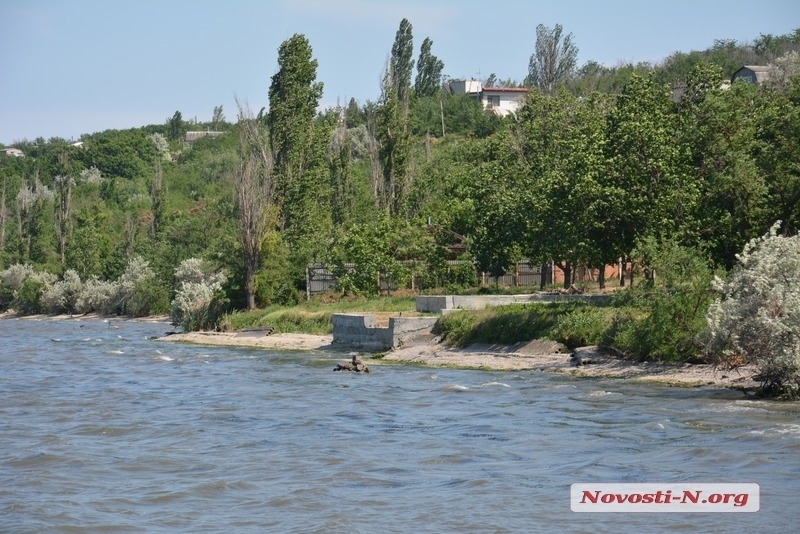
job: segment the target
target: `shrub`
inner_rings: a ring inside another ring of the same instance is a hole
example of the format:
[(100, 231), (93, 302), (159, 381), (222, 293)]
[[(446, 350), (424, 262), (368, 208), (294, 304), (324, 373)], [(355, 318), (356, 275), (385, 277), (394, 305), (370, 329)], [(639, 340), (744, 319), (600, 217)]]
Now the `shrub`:
[(44, 283), (31, 276), (25, 279), (20, 288), (12, 304), (17, 313), (24, 315), (38, 314), (44, 311), (41, 301), (41, 295), (44, 288)]
[(73, 270), (67, 270), (61, 279), (50, 286), (45, 288), (42, 294), (42, 305), (48, 313), (74, 313), (77, 309), (77, 302), (83, 290), (83, 285), (77, 272)]
[(0, 272), (0, 276), (5, 284), (9, 286), (14, 292), (18, 292), (21, 288), (25, 280), (30, 276), (34, 274), (34, 270), (30, 265), (17, 263)]
[(731, 367), (743, 364), (754, 364), (758, 371), (756, 378), (760, 383), (762, 393), (769, 396), (800, 397), (800, 236), (786, 237), (777, 235), (777, 222), (766, 235), (752, 240), (746, 245), (727, 281), (716, 279), (713, 287), (721, 294), (708, 309), (707, 318), (708, 330), (705, 337), (707, 351), (720, 363)]
[(625, 291), (617, 301), (616, 306), (625, 304), (632, 308), (623, 321), (618, 317), (610, 332), (610, 345), (627, 356), (641, 360), (684, 361), (696, 360), (703, 351), (696, 338), (705, 328), (704, 316), (711, 298), (710, 291), (712, 272), (706, 259), (695, 249), (682, 246), (672, 240), (658, 241), (652, 238), (643, 240), (637, 247), (636, 256), (650, 276), (638, 285)]
[(114, 299), (114, 307), (118, 314), (134, 317), (139, 317), (161, 313), (166, 313), (169, 308), (169, 302), (166, 288), (156, 280), (155, 273), (150, 267), (148, 262), (140, 257), (134, 257), (129, 263), (117, 282), (117, 292)]
[(181, 325), (184, 331), (189, 331), (214, 328), (227, 305), (227, 301), (222, 294), (222, 286), (226, 280), (224, 272), (216, 272), (210, 263), (192, 257), (183, 261), (175, 270), (175, 277), (179, 287), (171, 304), (170, 316), (174, 324)]
[(85, 282), (75, 304), (76, 312), (84, 314), (94, 312), (102, 314), (109, 314), (113, 312), (114, 303), (114, 299), (118, 292), (118, 284), (114, 282), (100, 280), (96, 275)]
[(610, 314), (607, 308), (585, 307), (574, 311), (558, 318), (556, 325), (552, 330), (551, 337), (571, 348), (590, 345), (600, 345), (604, 340), (606, 332), (610, 325)]

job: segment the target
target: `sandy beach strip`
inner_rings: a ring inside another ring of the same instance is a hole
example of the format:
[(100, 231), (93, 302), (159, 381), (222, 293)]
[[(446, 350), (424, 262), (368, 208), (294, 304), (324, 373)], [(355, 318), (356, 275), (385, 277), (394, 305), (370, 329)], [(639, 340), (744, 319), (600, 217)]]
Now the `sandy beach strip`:
[[(405, 346), (372, 357), (361, 355), (370, 365), (409, 364), (437, 367), (499, 371), (528, 370), (567, 374), (578, 377), (612, 378), (659, 383), (684, 387), (705, 387), (751, 389), (758, 385), (752, 379), (754, 369), (722, 370), (711, 365), (681, 364), (676, 365), (622, 360), (602, 353), (594, 347), (582, 347), (571, 353), (554, 352), (558, 344), (547, 341), (535, 341), (508, 346), (502, 345), (476, 345), (461, 349), (449, 348), (432, 335)], [(247, 332), (193, 332), (168, 335), (159, 341), (299, 351), (339, 351), (344, 355), (358, 352), (335, 346), (331, 335), (274, 333), (269, 335)]]

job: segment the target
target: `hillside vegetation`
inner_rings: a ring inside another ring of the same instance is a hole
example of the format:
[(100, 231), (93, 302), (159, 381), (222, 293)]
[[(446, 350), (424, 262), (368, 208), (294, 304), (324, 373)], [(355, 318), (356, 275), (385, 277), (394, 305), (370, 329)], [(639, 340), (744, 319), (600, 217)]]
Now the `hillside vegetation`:
[[(563, 57), (532, 56), (530, 72), (522, 81), (485, 79), (485, 85), (529, 87), (523, 107), (505, 118), (485, 111), (477, 100), (442, 89), (443, 64), (426, 38), (416, 60), (411, 23), (402, 19), (377, 100), (318, 111), (322, 88), (310, 42), (297, 33), (278, 49), (278, 68), (268, 88), (269, 103), (260, 111), (215, 109), (209, 122), (184, 121), (180, 110), (160, 124), (84, 134), (79, 145), (60, 139), (15, 142), (25, 157), (0, 154), (0, 308), (25, 313), (114, 313), (132, 316), (168, 313), (187, 330), (237, 325), (244, 310), (265, 314), (265, 321), (281, 323), (273, 313), (305, 301), (307, 266), (325, 263), (336, 278), (339, 296), (375, 296), (401, 290), (417, 292), (476, 290), (480, 271), (499, 276), (521, 258), (563, 274), (565, 288), (577, 282), (576, 271), (623, 263), (630, 277), (612, 310), (564, 309), (539, 329), (530, 310), (517, 310), (487, 330), (550, 332), (572, 343), (598, 341), (632, 358), (669, 360), (748, 359), (748, 349), (716, 334), (712, 351), (706, 315), (713, 300), (737, 298), (711, 290), (713, 277), (724, 280), (741, 265), (738, 256), (754, 239), (796, 235), (800, 220), (800, 30), (784, 36), (760, 35), (752, 44), (717, 40), (709, 50), (676, 53), (656, 65), (574, 65), (576, 49), (567, 46)], [(732, 73), (744, 64), (769, 65), (770, 80), (760, 84), (728, 83)], [(769, 313), (797, 318), (781, 299), (771, 298)], [(797, 348), (800, 325), (790, 323), (781, 343)], [(447, 334), (460, 342), (482, 336), (458, 325)], [(777, 267), (775, 283), (795, 284), (800, 274)], [(283, 319), (317, 332), (325, 313), (319, 320)], [(561, 33), (539, 26), (536, 39), (562, 39)], [(547, 62), (561, 62), (560, 77), (547, 79)], [(214, 131), (187, 144), (186, 131)], [(683, 88), (679, 100), (672, 96), (676, 84)], [(619, 284), (599, 277), (597, 285)]]

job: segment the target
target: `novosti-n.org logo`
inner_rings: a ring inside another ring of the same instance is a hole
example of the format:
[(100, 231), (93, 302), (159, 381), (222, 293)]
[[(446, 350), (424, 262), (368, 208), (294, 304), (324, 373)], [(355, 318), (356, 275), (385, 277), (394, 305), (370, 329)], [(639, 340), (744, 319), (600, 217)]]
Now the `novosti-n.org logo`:
[(760, 506), (759, 499), (759, 485), (752, 483), (672, 483), (668, 484), (648, 483), (598, 483), (576, 483), (571, 485), (570, 497), (571, 511), (576, 512), (743, 512), (757, 512)]

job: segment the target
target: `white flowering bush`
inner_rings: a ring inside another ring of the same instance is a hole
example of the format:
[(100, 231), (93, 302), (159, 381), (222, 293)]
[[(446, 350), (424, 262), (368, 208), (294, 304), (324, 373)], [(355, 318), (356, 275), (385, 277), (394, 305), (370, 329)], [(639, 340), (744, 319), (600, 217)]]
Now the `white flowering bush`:
[(175, 270), (175, 277), (177, 285), (183, 282), (203, 283), (204, 282), (213, 285), (221, 286), (226, 280), (225, 274), (221, 272), (215, 272), (213, 265), (206, 261), (198, 258), (190, 258), (181, 262)]
[(113, 312), (114, 308), (114, 300), (119, 292), (118, 282), (100, 280), (97, 276), (93, 277), (85, 281), (75, 303), (75, 309), (77, 313), (84, 314), (94, 312), (102, 314), (109, 314)]
[(175, 276), (178, 287), (175, 297), (171, 304), (171, 318), (173, 323), (181, 325), (184, 331), (190, 331), (205, 328), (212, 326), (217, 317), (215, 299), (221, 291), (226, 279), (225, 273), (219, 272), (214, 272), (213, 267), (208, 262), (195, 258), (190, 258), (183, 261), (175, 270)]
[(45, 310), (49, 313), (74, 313), (77, 309), (77, 301), (83, 289), (83, 284), (77, 272), (73, 270), (67, 270), (61, 279), (43, 289), (42, 296), (42, 304)]
[(164, 160), (171, 161), (171, 156), (168, 141), (164, 135), (160, 133), (152, 133), (149, 137), (153, 142), (157, 150)]
[(727, 281), (716, 279), (713, 287), (722, 295), (712, 303), (707, 314), (706, 348), (720, 362), (729, 366), (754, 364), (759, 372), (755, 378), (760, 382), (762, 392), (767, 395), (793, 397), (800, 397), (800, 236), (787, 237), (776, 234), (780, 223), (776, 223), (766, 235), (752, 240), (746, 245)]
[(17, 263), (0, 272), (0, 277), (4, 283), (10, 287), (15, 294), (20, 290), (26, 278), (33, 275), (34, 271), (33, 267), (27, 264), (21, 264)]
[(114, 300), (115, 310), (118, 314), (138, 317), (159, 313), (164, 313), (168, 308), (168, 298), (165, 287), (156, 280), (155, 273), (146, 260), (138, 256), (131, 259), (125, 270), (118, 280), (116, 286), (117, 292)]
[(80, 181), (91, 184), (97, 185), (102, 183), (103, 179), (101, 172), (97, 167), (91, 166), (90, 168), (82, 170), (80, 174)]

